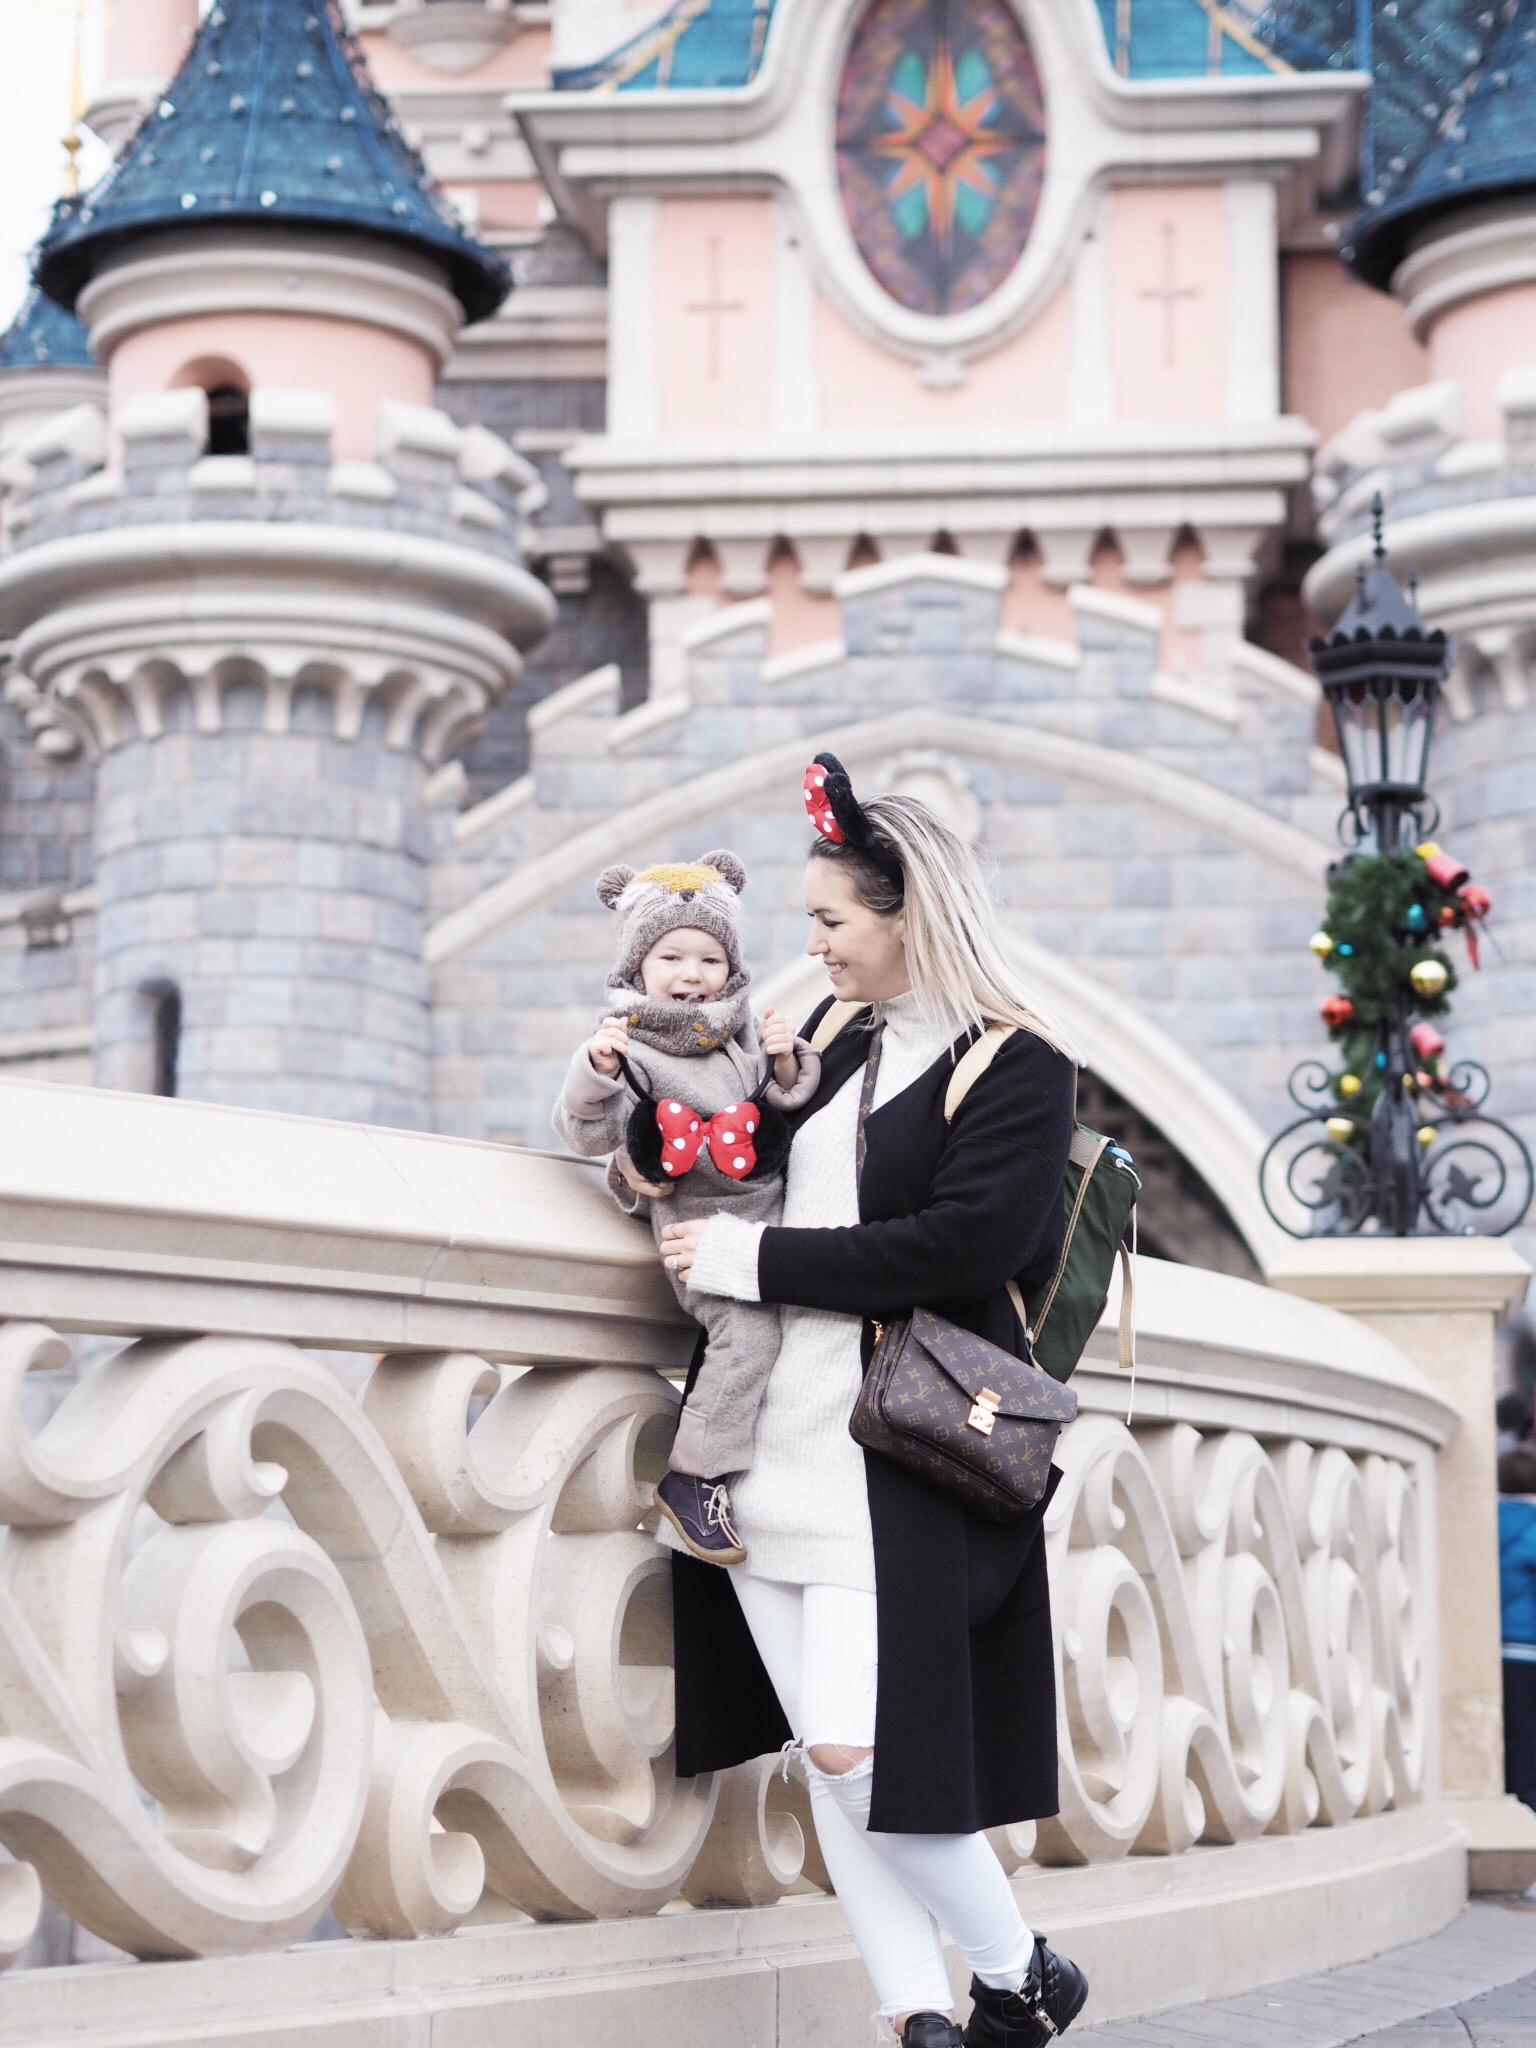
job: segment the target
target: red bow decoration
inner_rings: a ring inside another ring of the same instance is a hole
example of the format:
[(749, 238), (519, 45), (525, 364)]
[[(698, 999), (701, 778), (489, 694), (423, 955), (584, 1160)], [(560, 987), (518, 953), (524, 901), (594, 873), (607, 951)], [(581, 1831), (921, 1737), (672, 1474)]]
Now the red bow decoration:
[(810, 821), (821, 836), (834, 843), (843, 844), (845, 836), (834, 815), (826, 791), (827, 770), (814, 761), (805, 771), (803, 788)]
[(1480, 966), (1478, 937), (1475, 928), (1475, 921), (1486, 918), (1492, 906), (1492, 898), (1487, 890), (1476, 884), (1467, 882), (1458, 889), (1457, 893), (1464, 921), (1464, 935), (1470, 962), (1475, 970)]
[(750, 1175), (758, 1161), (753, 1141), (760, 1117), (757, 1105), (749, 1100), (733, 1104), (706, 1121), (697, 1111), (674, 1099), (657, 1103), (655, 1115), (662, 1142), (662, 1172), (672, 1178), (691, 1172), (707, 1142), (711, 1159), (720, 1174), (740, 1181)]

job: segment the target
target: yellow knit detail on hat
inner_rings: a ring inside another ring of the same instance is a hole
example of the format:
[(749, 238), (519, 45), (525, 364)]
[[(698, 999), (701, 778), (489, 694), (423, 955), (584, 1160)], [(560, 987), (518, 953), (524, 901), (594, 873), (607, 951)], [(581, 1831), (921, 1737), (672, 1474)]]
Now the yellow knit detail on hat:
[(703, 863), (686, 864), (661, 864), (638, 872), (633, 880), (653, 885), (677, 896), (688, 890), (696, 891), (724, 881), (718, 869)]

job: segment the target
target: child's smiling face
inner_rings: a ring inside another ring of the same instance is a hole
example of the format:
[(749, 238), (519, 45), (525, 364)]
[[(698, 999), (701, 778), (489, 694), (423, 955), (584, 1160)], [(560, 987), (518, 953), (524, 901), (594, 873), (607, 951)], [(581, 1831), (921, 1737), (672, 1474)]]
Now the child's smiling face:
[(683, 927), (667, 932), (643, 958), (640, 972), (645, 995), (654, 1000), (681, 1003), (700, 1003), (712, 1000), (724, 989), (730, 972), (725, 950), (718, 940), (701, 930)]

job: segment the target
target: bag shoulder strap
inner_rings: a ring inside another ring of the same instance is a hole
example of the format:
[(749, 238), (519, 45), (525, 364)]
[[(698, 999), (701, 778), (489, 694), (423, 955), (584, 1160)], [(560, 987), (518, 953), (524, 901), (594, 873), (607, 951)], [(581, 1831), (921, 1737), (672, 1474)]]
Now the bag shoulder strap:
[(809, 1042), (811, 1049), (819, 1053), (824, 1051), (850, 1021), (868, 1011), (870, 1005), (835, 999), (814, 1029)]
[(987, 1027), (955, 1064), (944, 1100), (944, 1118), (947, 1125), (951, 1122), (970, 1090), (992, 1063), (1004, 1044), (1016, 1033), (1018, 1027), (1004, 1024), (994, 1024)]

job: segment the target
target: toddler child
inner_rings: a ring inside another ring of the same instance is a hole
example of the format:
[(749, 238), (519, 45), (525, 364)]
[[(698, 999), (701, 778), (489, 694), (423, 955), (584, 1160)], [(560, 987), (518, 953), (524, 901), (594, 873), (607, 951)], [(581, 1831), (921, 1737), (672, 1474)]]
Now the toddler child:
[[(692, 864), (609, 868), (597, 879), (597, 895), (621, 920), (619, 951), (603, 1020), (573, 1056), (554, 1114), (555, 1130), (574, 1151), (590, 1157), (625, 1149), (643, 1175), (672, 1194), (650, 1206), (656, 1238), (665, 1220), (708, 1217), (724, 1206), (746, 1221), (778, 1222), (788, 1141), (782, 1114), (809, 1101), (819, 1081), (820, 1057), (770, 1010), (759, 1033), (748, 1006), (749, 974), (741, 963), (738, 897), (747, 877), (735, 855), (721, 849)], [(674, 1278), (679, 1299), (707, 1333), (704, 1359), (684, 1404), (657, 1506), (686, 1550), (710, 1563), (742, 1563), (746, 1554), (731, 1522), (726, 1478), (750, 1466), (757, 1411), (780, 1345), (777, 1307), (694, 1293)]]

